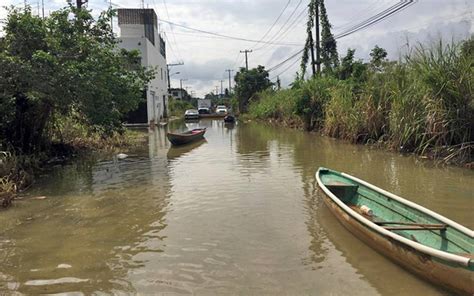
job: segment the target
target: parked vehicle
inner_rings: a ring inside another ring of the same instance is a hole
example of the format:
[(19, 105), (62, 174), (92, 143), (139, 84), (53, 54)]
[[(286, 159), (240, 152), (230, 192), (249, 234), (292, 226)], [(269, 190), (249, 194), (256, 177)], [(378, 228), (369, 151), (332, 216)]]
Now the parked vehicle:
[(198, 111), (199, 114), (210, 114), (211, 112), (209, 108), (199, 108)]
[(211, 112), (211, 100), (209, 99), (199, 99), (197, 103), (198, 103), (198, 110), (199, 114), (210, 114)]
[(204, 128), (197, 128), (199, 129), (194, 129), (186, 132), (180, 133), (167, 133), (167, 137), (170, 142), (174, 145), (182, 145), (196, 141), (204, 138), (204, 133), (205, 135), (206, 129)]
[(467, 228), (439, 214), (347, 174), (320, 167), (316, 174), (317, 183), (324, 193), (324, 202), (341, 223), (345, 227), (360, 239), (376, 250), (409, 270), (434, 283), (450, 289), (458, 293), (474, 295), (474, 232)]
[(216, 113), (219, 114), (227, 114), (228, 112), (227, 107), (223, 105), (220, 105), (216, 107)]
[(198, 119), (200, 118), (198, 110), (194, 109), (190, 109), (185, 111), (185, 119)]

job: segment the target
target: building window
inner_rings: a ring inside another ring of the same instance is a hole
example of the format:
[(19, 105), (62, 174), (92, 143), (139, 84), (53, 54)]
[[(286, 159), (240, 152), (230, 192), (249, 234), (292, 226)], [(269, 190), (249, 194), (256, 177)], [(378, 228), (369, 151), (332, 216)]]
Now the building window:
[(163, 80), (163, 68), (160, 68), (161, 72), (161, 80)]

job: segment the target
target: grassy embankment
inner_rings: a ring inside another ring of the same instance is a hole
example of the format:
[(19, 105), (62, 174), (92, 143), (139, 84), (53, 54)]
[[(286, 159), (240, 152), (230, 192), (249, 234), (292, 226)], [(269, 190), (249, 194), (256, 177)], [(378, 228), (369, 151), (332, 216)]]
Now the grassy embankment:
[(32, 154), (23, 154), (16, 152), (13, 148), (8, 151), (0, 151), (0, 207), (8, 207), (16, 196), (33, 184), (36, 173), (41, 171), (53, 164), (63, 163), (72, 157), (98, 151), (105, 153), (116, 153), (140, 145), (145, 141), (144, 134), (133, 130), (123, 130), (121, 133), (115, 132), (105, 138), (101, 132), (93, 131), (90, 128), (76, 122), (72, 119), (67, 119), (58, 121), (57, 126), (51, 134), (51, 143), (49, 148), (40, 153)]
[(355, 143), (364, 143), (381, 144), (397, 151), (408, 152), (437, 159), (449, 163), (472, 165), (474, 150), (474, 58), (473, 39), (458, 45), (444, 45), (440, 43), (430, 48), (419, 46), (400, 62), (386, 62), (382, 68), (375, 70), (368, 67), (363, 79), (352, 79), (340, 80), (334, 77), (317, 78), (306, 81), (297, 81), (292, 88), (279, 91), (267, 90), (254, 96), (249, 107), (249, 116), (256, 119), (279, 122), (290, 126), (320, 131), (324, 135), (348, 140)]

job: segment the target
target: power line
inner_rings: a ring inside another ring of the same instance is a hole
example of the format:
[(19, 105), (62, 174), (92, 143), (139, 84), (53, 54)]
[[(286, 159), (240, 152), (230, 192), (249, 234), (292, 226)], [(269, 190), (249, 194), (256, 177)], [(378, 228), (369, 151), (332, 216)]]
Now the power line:
[(379, 17), (373, 17), (339, 34), (335, 36), (335, 39), (339, 39), (347, 36), (361, 30), (380, 22), (381, 21), (398, 13), (412, 5), (416, 3), (414, 0), (401, 0), (398, 4), (394, 5), (390, 8), (378, 14), (379, 15), (384, 14)]
[(272, 80), (277, 77), (279, 77), (279, 76), (287, 71), (299, 61), (299, 59), (296, 59), (294, 62), (289, 65), (289, 66), (279, 73), (271, 78), (270, 80)]
[[(355, 33), (383, 20), (401, 11), (414, 4), (416, 2), (413, 0), (402, 0), (396, 4), (373, 16), (368, 19), (361, 22), (357, 25), (339, 34), (334, 37), (335, 39), (339, 39)], [(269, 72), (277, 69), (289, 61), (295, 58), (300, 53), (304, 51), (304, 48), (289, 57), (278, 64), (268, 69)], [(278, 76), (283, 74), (286, 70), (277, 75)], [(292, 65), (293, 65), (297, 62), (295, 61)], [(288, 70), (291, 66), (287, 68)]]
[(286, 59), (282, 61), (278, 64), (267, 69), (268, 72), (273, 71), (277, 69), (283, 65), (287, 62), (291, 60), (296, 57), (304, 51), (304, 49), (301, 49)]
[[(298, 26), (294, 24), (298, 21), (298, 24), (301, 24), (305, 19), (300, 17), (305, 11), (306, 13), (306, 8), (304, 8), (298, 15), (290, 25), (275, 41), (283, 39), (286, 35), (297, 27)], [(257, 56), (257, 57), (261, 57), (271, 49), (271, 47), (267, 47), (269, 48), (263, 51), (259, 51), (259, 53)], [(302, 44), (297, 45), (300, 46), (302, 46)], [(262, 49), (263, 49), (263, 47), (259, 48)], [(258, 50), (260, 49), (255, 49)]]
[(258, 44), (269, 34), (276, 24), (280, 19), (283, 14), (288, 7), (291, 1), (292, 0), (288, 0), (288, 1), (281, 12), (277, 18), (271, 26), (262, 37), (260, 40), (261, 41), (256, 42), (252, 47), (253, 47)]
[(203, 30), (183, 25), (178, 24), (167, 20), (160, 20), (163, 22), (179, 27), (189, 30), (206, 34), (222, 37), (224, 38), (237, 40), (251, 42), (258, 42), (267, 44), (282, 45), (297, 45), (294, 43), (274, 43), (266, 41), (262, 41), (258, 40), (239, 37), (222, 34)]
[[(177, 42), (176, 39), (174, 32), (174, 30), (171, 23), (168, 23), (171, 31), (172, 36), (176, 49), (177, 56), (178, 56), (181, 61), (183, 61), (183, 59)], [(166, 0), (162, 0), (163, 4), (164, 4), (165, 10), (168, 20), (170, 20), (169, 12), (168, 9), (167, 5)], [(184, 71), (187, 76), (186, 70), (184, 67)], [(163, 20), (162, 20), (164, 22), (168, 22)]]
[(288, 23), (291, 19), (301, 4), (302, 2), (302, 0), (299, 1), (299, 2), (285, 22), (275, 34), (271, 37), (269, 41), (264, 44), (264, 45), (260, 47), (255, 49), (255, 50), (259, 50), (264, 48), (265, 47), (269, 44), (272, 44), (272, 40), (273, 42), (278, 36), (278, 35)]

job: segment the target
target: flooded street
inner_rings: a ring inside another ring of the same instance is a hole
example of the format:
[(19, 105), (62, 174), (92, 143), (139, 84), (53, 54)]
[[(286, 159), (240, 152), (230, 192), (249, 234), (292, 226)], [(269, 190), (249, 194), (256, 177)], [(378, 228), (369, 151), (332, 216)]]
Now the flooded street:
[[(45, 200), (26, 199), (15, 203), (9, 210), (0, 212), (0, 294), (76, 293), (88, 295), (94, 293), (184, 294), (299, 295), (441, 295), (446, 292), (405, 271), (361, 242), (338, 223), (322, 202), (322, 194), (316, 187), (314, 174), (318, 167), (323, 166), (348, 173), (429, 208), (472, 229), (474, 225), (474, 171), (453, 167), (436, 167), (434, 163), (373, 148), (352, 145), (313, 134), (252, 123), (228, 126), (217, 120), (207, 120), (186, 125), (177, 121), (166, 129), (159, 128), (149, 132), (148, 145), (127, 153), (129, 157), (123, 160), (109, 158), (98, 162), (88, 161), (77, 162), (44, 175), (29, 192), (29, 196), (47, 195)], [(206, 140), (179, 148), (171, 148), (165, 134), (167, 130), (193, 128), (198, 126), (207, 127)]]

